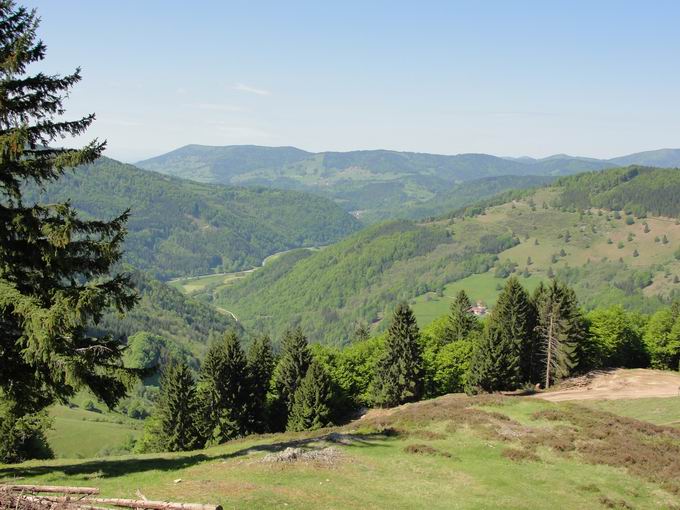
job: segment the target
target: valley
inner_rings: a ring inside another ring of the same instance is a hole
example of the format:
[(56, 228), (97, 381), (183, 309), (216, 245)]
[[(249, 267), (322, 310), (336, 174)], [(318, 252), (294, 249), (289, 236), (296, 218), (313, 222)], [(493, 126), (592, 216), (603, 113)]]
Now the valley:
[[(583, 178), (577, 176), (540, 189), (506, 193), (479, 205), (462, 209), (436, 219), (413, 222), (393, 222), (371, 227), (319, 253), (293, 252), (275, 261), (264, 270), (195, 295), (234, 312), (246, 326), (277, 335), (297, 321), (318, 341), (343, 344), (358, 321), (373, 324), (374, 331), (381, 331), (385, 304), (403, 298), (411, 303), (422, 327), (445, 314), (455, 293), (460, 290), (468, 292), (473, 301), (480, 300), (491, 306), (508, 276), (517, 275), (531, 289), (555, 276), (572, 284), (586, 309), (617, 304), (632, 309), (653, 311), (680, 292), (680, 224), (672, 217), (651, 215), (665, 212), (663, 200), (649, 201), (642, 196), (639, 203), (626, 206), (630, 214), (575, 201), (573, 190)], [(637, 183), (644, 191), (654, 175), (662, 176), (652, 185), (675, 193), (678, 172), (632, 168), (591, 174), (611, 183), (602, 196), (625, 192)], [(259, 310), (277, 310), (275, 318), (261, 317)], [(628, 171), (631, 177), (617, 182)]]
[(274, 2), (256, 8), (248, 2), (91, 3), (0, 0), (0, 510), (443, 509), (557, 509), (680, 510), (680, 150), (676, 148), (680, 122), (676, 58), (678, 5), (545, 3), (393, 3), (349, 2), (296, 6)]
[(27, 200), (54, 201), (69, 199), (85, 217), (115, 217), (130, 208), (129, 231), (126, 241), (125, 262), (160, 279), (165, 279), (210, 273), (245, 270), (258, 265), (270, 254), (294, 248), (328, 244), (358, 230), (361, 224), (330, 200), (298, 192), (194, 183), (147, 171), (106, 158), (93, 164), (67, 172), (64, 178), (47, 186), (42, 191), (30, 186), (26, 188)]

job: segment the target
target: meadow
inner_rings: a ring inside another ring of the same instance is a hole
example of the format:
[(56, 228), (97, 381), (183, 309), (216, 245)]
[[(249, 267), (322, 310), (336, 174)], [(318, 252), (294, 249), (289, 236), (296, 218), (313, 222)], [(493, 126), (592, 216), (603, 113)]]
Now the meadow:
[[(322, 431), (255, 436), (201, 451), (172, 454), (152, 454), (102, 459), (38, 461), (0, 467), (0, 482), (20, 478), (23, 483), (99, 486), (105, 496), (136, 497), (138, 491), (149, 499), (217, 503), (227, 508), (472, 508), (633, 508), (640, 509), (677, 508), (680, 503), (680, 432), (572, 403), (551, 403), (536, 399), (491, 396), (471, 398), (459, 395), (452, 395), (388, 410), (375, 410), (346, 426)], [(289, 447), (318, 452), (317, 461), (265, 462), (264, 457)]]

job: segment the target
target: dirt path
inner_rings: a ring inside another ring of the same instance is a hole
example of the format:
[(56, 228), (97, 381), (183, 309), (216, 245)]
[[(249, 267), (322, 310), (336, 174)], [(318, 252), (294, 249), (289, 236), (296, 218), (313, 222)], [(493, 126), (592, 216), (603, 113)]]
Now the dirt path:
[(533, 395), (534, 398), (540, 398), (551, 401), (625, 399), (656, 397), (680, 397), (680, 373), (676, 372), (642, 369), (616, 369), (609, 371), (593, 372), (584, 376), (566, 381), (553, 391)]

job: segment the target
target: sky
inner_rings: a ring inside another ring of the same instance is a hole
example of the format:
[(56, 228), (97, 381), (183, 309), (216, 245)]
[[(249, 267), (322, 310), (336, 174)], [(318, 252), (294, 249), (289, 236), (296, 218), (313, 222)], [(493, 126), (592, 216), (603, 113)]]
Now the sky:
[(68, 117), (94, 112), (98, 118), (86, 137), (108, 140), (107, 156), (127, 162), (142, 160), (188, 144), (293, 146), (312, 151), (339, 151), (376, 148), (447, 154), (478, 152), (506, 156), (544, 156), (559, 153), (596, 157), (611, 157), (644, 150), (680, 146), (680, 1), (410, 1), (283, 1), (65, 0), (19, 0), (24, 5), (37, 8), (42, 21), (38, 34), (48, 46), (47, 58), (33, 69), (64, 74), (80, 65), (83, 77), (66, 102)]

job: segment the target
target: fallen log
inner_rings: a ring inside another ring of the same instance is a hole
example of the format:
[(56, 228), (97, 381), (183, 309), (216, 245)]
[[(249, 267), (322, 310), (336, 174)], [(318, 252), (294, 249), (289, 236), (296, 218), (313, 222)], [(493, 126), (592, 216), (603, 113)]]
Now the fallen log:
[(90, 498), (92, 497), (74, 499), (70, 497), (42, 496), (41, 499), (53, 502), (66, 503), (83, 507), (90, 508), (90, 504), (100, 504), (137, 509), (156, 510), (223, 510), (220, 505), (216, 505), (192, 503), (182, 503), (162, 501), (139, 500), (115, 498)]
[(18, 485), (0, 484), (0, 488), (7, 488), (8, 490), (41, 493), (51, 493), (74, 494), (83, 494), (90, 495), (99, 494), (99, 488), (83, 487), (55, 486), (25, 485)]
[(139, 509), (156, 510), (223, 510), (220, 505), (201, 504), (191, 503), (182, 503), (161, 501), (139, 500), (112, 498), (88, 498), (82, 502), (89, 502), (105, 504), (115, 506)]
[(18, 501), (23, 501), (31, 503), (35, 505), (47, 507), (51, 509), (57, 507), (60, 509), (85, 510), (111, 510), (110, 508), (87, 505), (80, 505), (78, 499), (60, 498), (64, 500), (63, 503), (55, 502), (56, 497), (43, 496), (17, 495)]

